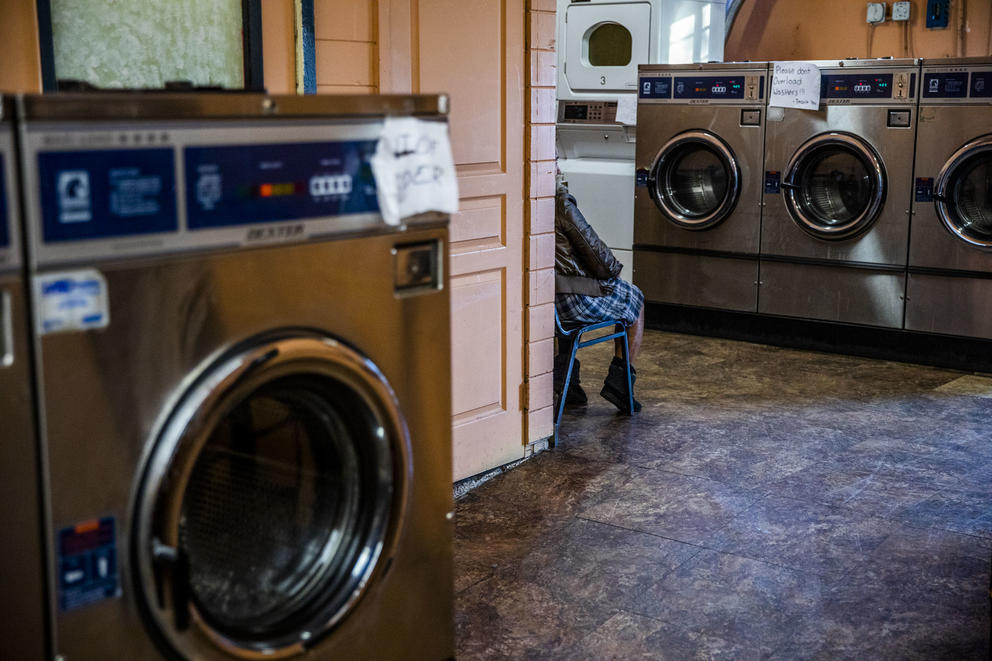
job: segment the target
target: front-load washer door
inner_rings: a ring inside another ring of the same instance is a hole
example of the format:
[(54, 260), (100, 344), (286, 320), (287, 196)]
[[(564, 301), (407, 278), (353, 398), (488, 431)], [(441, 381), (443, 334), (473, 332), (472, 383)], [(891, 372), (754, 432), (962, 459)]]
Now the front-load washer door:
[(992, 247), (992, 134), (974, 140), (963, 146), (949, 159), (939, 174), (936, 182), (934, 199), (938, 216), (946, 228), (959, 239), (973, 246), (984, 248)]
[(878, 217), (886, 196), (886, 174), (881, 160), (873, 148), (857, 136), (836, 132), (819, 134), (801, 145), (790, 161), (782, 186), (786, 205), (790, 214), (799, 227), (815, 237), (823, 239), (842, 239), (856, 236), (868, 230)]
[(665, 218), (677, 226), (688, 230), (703, 230), (717, 225), (731, 214), (739, 199), (741, 188), (741, 171), (734, 154), (724, 141), (708, 131), (692, 130), (673, 136), (659, 151), (649, 175), (649, 190), (655, 203)]
[(650, 46), (651, 5), (645, 1), (613, 4), (570, 4), (567, 9), (564, 35), (565, 63), (565, 76), (570, 90), (589, 92), (612, 92), (635, 91), (637, 87), (637, 66), (649, 62)]
[(315, 644), (354, 609), (390, 554), (400, 529), (411, 471), (408, 433), (394, 396), (383, 376), (370, 361), (346, 345), (321, 335), (302, 331), (268, 336), (226, 353), (198, 376), (164, 419), (144, 471), (135, 502), (132, 553), (143, 609), (164, 642), (185, 658), (293, 656)]

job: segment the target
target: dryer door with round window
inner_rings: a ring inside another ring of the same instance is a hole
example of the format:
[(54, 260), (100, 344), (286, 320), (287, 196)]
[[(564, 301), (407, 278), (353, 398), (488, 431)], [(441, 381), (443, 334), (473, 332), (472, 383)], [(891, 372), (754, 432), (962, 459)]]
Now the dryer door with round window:
[(563, 28), (565, 77), (569, 88), (574, 91), (597, 91), (601, 92), (632, 91), (637, 90), (637, 66), (649, 62), (650, 48), (651, 5), (646, 2), (627, 2), (614, 4), (569, 4), (566, 10), (566, 21)]
[(666, 219), (680, 227), (691, 230), (702, 230), (713, 227), (727, 218), (735, 208), (741, 192), (741, 174), (739, 165), (729, 146), (717, 136), (707, 131), (693, 130), (674, 136), (660, 149), (649, 176), (649, 190), (656, 205)]
[(973, 246), (984, 248), (992, 248), (992, 135), (987, 135), (970, 142), (953, 154), (939, 174), (935, 188), (935, 204), (939, 218), (946, 228), (961, 240)]
[(876, 151), (859, 137), (843, 133), (831, 132), (814, 137), (799, 147), (789, 164), (782, 185), (785, 203), (792, 218), (804, 231), (820, 239), (843, 239), (855, 236), (867, 231), (879, 216), (886, 196), (886, 178), (883, 164)]
[(282, 657), (301, 653), (351, 613), (389, 555), (401, 527), (410, 471), (409, 440), (405, 424), (388, 383), (372, 362), (347, 346), (329, 338), (303, 331), (267, 336), (231, 352), (204, 370), (166, 416), (148, 459), (136, 499), (132, 553), (143, 610), (168, 643), (184, 658), (205, 658), (219, 652), (241, 658)]

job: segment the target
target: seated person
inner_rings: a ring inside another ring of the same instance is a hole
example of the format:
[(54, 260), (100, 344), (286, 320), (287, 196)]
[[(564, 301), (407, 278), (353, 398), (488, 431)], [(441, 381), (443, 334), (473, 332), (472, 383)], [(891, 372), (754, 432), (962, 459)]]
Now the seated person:
[[(555, 304), (563, 326), (590, 324), (610, 320), (620, 320), (628, 329), (632, 383), (635, 375), (633, 364), (640, 348), (644, 325), (643, 294), (637, 287), (618, 277), (622, 266), (585, 219), (559, 176), (556, 199), (555, 229), (556, 233), (555, 275), (556, 287)], [(623, 412), (628, 413), (628, 387), (623, 358), (623, 339), (618, 337), (615, 341), (615, 353), (600, 394)], [(559, 348), (554, 370), (556, 407), (560, 398), (571, 347), (567, 339), (559, 338)], [(579, 383), (579, 363), (576, 359), (568, 393), (565, 393), (566, 405), (583, 404), (588, 400)], [(634, 400), (634, 412), (639, 411), (642, 405)]]

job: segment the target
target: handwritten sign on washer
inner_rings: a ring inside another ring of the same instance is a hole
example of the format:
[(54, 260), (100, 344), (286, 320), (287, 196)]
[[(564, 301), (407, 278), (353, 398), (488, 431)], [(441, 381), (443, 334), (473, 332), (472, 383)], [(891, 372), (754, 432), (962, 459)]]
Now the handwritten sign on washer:
[(402, 218), (430, 211), (453, 213), (458, 210), (458, 191), (447, 126), (445, 122), (427, 121), (411, 118), (397, 118), (387, 117), (374, 155), (371, 160), (372, 170), (376, 180), (378, 201), (383, 218), (388, 224), (397, 225)]
[(807, 62), (775, 62), (770, 93), (770, 106), (814, 110), (818, 109), (820, 100), (820, 90), (821, 76), (817, 66), (813, 63)]

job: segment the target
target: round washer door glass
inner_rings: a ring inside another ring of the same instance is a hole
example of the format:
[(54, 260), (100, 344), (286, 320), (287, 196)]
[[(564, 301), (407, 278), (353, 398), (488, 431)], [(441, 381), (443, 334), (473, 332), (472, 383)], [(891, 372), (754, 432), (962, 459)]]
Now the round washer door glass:
[(320, 337), (298, 337), (268, 342), (229, 359), (206, 374), (183, 401), (161, 435), (146, 474), (135, 529), (139, 531), (136, 544), (148, 608), (167, 637), (184, 655), (201, 656), (187, 630), (198, 628), (227, 652), (237, 655), (287, 655), (304, 649), (308, 642), (346, 616), (368, 583), (400, 517), (409, 454), (405, 427), (388, 385), (372, 364), (342, 345)]
[(786, 204), (791, 215), (801, 228), (819, 238), (838, 239), (854, 236), (868, 229), (880, 213), (885, 195), (885, 175), (880, 159), (868, 145), (855, 136), (839, 133), (829, 133), (815, 137), (800, 147), (790, 162), (783, 186)]
[(945, 226), (963, 241), (978, 247), (992, 247), (992, 134), (969, 143), (956, 152), (942, 170), (937, 179), (935, 196), (938, 215)]
[(732, 151), (720, 138), (706, 131), (690, 131), (678, 135), (667, 142), (659, 152), (652, 170), (649, 189), (657, 206), (668, 220), (685, 229), (699, 230), (715, 226), (731, 214), (740, 195), (740, 170)]

